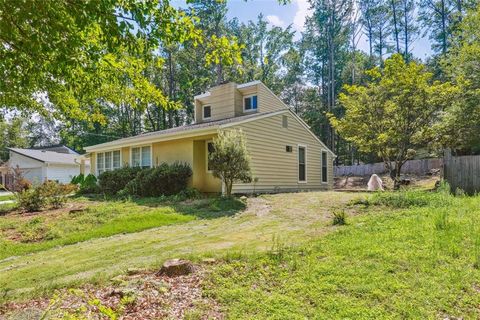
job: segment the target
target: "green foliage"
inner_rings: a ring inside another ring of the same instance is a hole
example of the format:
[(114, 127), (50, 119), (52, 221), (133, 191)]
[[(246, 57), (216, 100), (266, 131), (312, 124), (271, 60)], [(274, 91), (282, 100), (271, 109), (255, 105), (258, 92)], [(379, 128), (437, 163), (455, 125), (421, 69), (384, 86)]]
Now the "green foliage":
[(67, 196), (71, 194), (77, 190), (77, 186), (70, 184), (61, 184), (57, 182), (49, 180), (40, 185), (35, 189), (40, 189), (40, 193), (44, 199), (46, 199), (48, 205), (50, 205), (54, 208), (58, 208), (63, 207), (67, 200)]
[(435, 129), (440, 134), (438, 139), (441, 145), (449, 147), (456, 151), (467, 153), (480, 153), (480, 104), (480, 81), (478, 63), (480, 60), (480, 5), (476, 9), (469, 11), (462, 21), (459, 25), (459, 31), (454, 38), (453, 44), (451, 49), (447, 56), (442, 60), (442, 68), (448, 78), (458, 86), (461, 93), (456, 98), (449, 101), (449, 105), (443, 116), (442, 120)]
[(347, 223), (346, 218), (347, 220), (347, 216), (345, 210), (337, 210), (333, 212), (333, 219), (332, 224), (335, 225), (346, 225)]
[(164, 61), (153, 56), (160, 47), (189, 42), (195, 47), (201, 44), (207, 49), (207, 62), (221, 60), (231, 61), (236, 55), (235, 43), (227, 37), (214, 38), (213, 44), (205, 39), (203, 32), (196, 27), (198, 22), (196, 18), (186, 15), (184, 11), (175, 9), (167, 2), (94, 0), (90, 2), (74, 3), (64, 0), (45, 3), (31, 2), (26, 5), (16, 1), (8, 1), (0, 3), (0, 11), (4, 14), (15, 12), (0, 26), (0, 34), (5, 35), (0, 41), (0, 71), (8, 81), (0, 82), (0, 93), (3, 107), (40, 112), (48, 116), (47, 106), (34, 95), (39, 92), (45, 92), (54, 111), (49, 114), (55, 117), (103, 123), (107, 120), (102, 109), (105, 104), (111, 103), (117, 105), (121, 102), (133, 109), (142, 109), (150, 102), (166, 110), (179, 105), (171, 100), (145, 74), (150, 60), (161, 66)]
[(122, 168), (110, 171), (106, 171), (99, 175), (98, 180), (98, 184), (101, 192), (107, 195), (116, 195), (119, 191), (124, 189), (127, 184), (133, 180), (142, 169), (139, 167), (129, 167), (127, 166)]
[(15, 193), (19, 207), (24, 210), (28, 212), (32, 212), (39, 211), (44, 208), (48, 204), (47, 199), (43, 197), (42, 193), (40, 188), (36, 187), (37, 188), (31, 188)]
[(84, 181), (85, 179), (85, 175), (83, 174), (79, 174), (81, 175), (75, 176), (72, 178), (70, 183), (72, 184), (81, 186), (81, 185)]
[(0, 164), (3, 162), (8, 160), (9, 156), (9, 152), (6, 148), (24, 148), (28, 146), (27, 132), (26, 131), (24, 125), (25, 120), (17, 117), (8, 122), (4, 120), (0, 112), (0, 137), (3, 137), (0, 140)]
[(452, 196), (448, 193), (441, 192), (433, 193), (429, 193), (417, 190), (401, 190), (403, 191), (389, 192), (382, 192), (376, 193), (365, 201), (370, 205), (379, 205), (394, 208), (426, 207), (425, 206), (439, 207), (447, 204), (452, 201)]
[(441, 83), (432, 80), (432, 73), (426, 72), (424, 66), (415, 62), (406, 63), (401, 55), (396, 54), (385, 61), (385, 66), (383, 70), (376, 68), (369, 71), (371, 80), (366, 86), (348, 85), (344, 87), (345, 93), (340, 94), (340, 102), (345, 108), (345, 116), (341, 118), (331, 115), (331, 123), (346, 140), (352, 142), (363, 152), (373, 152), (382, 158), (397, 186), (403, 164), (415, 155), (415, 149), (431, 140), (432, 133), (431, 128), (438, 120), (441, 113), (453, 98), (458, 90), (448, 83)]
[(154, 168), (140, 170), (134, 178), (126, 184), (123, 193), (134, 196), (151, 197), (155, 197), (163, 195), (167, 196), (176, 194), (186, 189), (190, 178), (192, 175), (192, 169), (188, 164), (176, 162), (170, 165), (166, 163), (164, 163)]
[(208, 161), (214, 176), (221, 179), (225, 185), (227, 197), (231, 195), (233, 183), (238, 182), (248, 183), (252, 181), (250, 166), (250, 159), (246, 145), (246, 140), (245, 136), (241, 130), (221, 131), (213, 141), (214, 150), (209, 155)]
[(86, 177), (82, 174), (75, 178), (75, 183), (79, 188), (78, 193), (81, 194), (95, 194), (101, 192), (97, 183), (97, 178), (92, 174), (88, 174)]
[(29, 212), (39, 211), (50, 205), (54, 208), (60, 208), (67, 202), (67, 196), (75, 191), (76, 187), (72, 185), (64, 185), (54, 181), (49, 180), (38, 186), (31, 187), (15, 193), (19, 208)]

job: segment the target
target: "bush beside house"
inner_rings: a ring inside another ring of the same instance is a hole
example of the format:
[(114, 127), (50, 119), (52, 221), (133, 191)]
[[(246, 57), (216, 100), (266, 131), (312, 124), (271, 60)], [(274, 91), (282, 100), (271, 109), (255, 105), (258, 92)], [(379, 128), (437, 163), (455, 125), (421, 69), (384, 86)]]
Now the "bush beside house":
[(122, 168), (102, 173), (99, 177), (99, 191), (107, 195), (125, 195), (147, 197), (167, 196), (177, 194), (187, 189), (188, 181), (192, 175), (192, 169), (187, 163), (176, 163), (170, 164), (164, 163), (154, 168), (146, 169), (127, 167)]
[(142, 169), (139, 167), (125, 167), (110, 171), (106, 171), (99, 175), (99, 185), (101, 192), (107, 195), (116, 195), (120, 191), (124, 189), (128, 183), (135, 179), (136, 177)]

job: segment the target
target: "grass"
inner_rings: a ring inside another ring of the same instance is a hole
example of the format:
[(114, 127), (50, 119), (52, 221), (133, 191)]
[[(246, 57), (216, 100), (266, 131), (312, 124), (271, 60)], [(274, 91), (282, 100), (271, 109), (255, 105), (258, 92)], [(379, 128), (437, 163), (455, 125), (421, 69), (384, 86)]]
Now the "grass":
[[(213, 266), (205, 283), (205, 293), (217, 301), (230, 319), (330, 319), (334, 318), (357, 319), (475, 319), (480, 318), (480, 223), (478, 219), (479, 197), (454, 197), (444, 192), (417, 191), (387, 192), (373, 195), (325, 192), (267, 195), (251, 200), (245, 213), (233, 215), (243, 205), (216, 199), (170, 204), (174, 211), (200, 218), (189, 222), (81, 242), (68, 246), (58, 247), (0, 261), (0, 301), (17, 300), (50, 293), (54, 288), (75, 286), (86, 282), (102, 283), (132, 267), (158, 267), (166, 258), (185, 257), (196, 260), (209, 255), (222, 259), (222, 263)], [(129, 204), (148, 210), (162, 209), (166, 206), (153, 199), (143, 199)], [(335, 214), (348, 223), (333, 225)], [(201, 310), (196, 311), (195, 317), (201, 317)]]
[(480, 291), (480, 223), (478, 219), (479, 197), (467, 197), (455, 198), (444, 193), (416, 192), (384, 193), (368, 200), (393, 209), (378, 211), (370, 206), (365, 209), (365, 214), (350, 218), (348, 225), (338, 227), (336, 231), (300, 247), (292, 246), (287, 242), (264, 254), (247, 255), (220, 265), (211, 274), (208, 285), (208, 294), (223, 305), (230, 319), (268, 318), (273, 319), (334, 319), (450, 319), (454, 318), (479, 319)]
[[(185, 209), (175, 212), (200, 216), (207, 219), (196, 219), (186, 223), (170, 225), (127, 234), (118, 234), (110, 237), (93, 239), (66, 246), (59, 246), (43, 250), (27, 255), (12, 257), (0, 261), (0, 302), (23, 299), (49, 293), (55, 288), (75, 286), (86, 282), (101, 283), (123, 273), (129, 268), (157, 267), (166, 259), (178, 257), (197, 259), (207, 256), (221, 257), (226, 254), (255, 252), (270, 249), (272, 240), (275, 235), (281, 235), (282, 239), (289, 238), (291, 242), (300, 244), (331, 230), (331, 209), (345, 205), (359, 194), (351, 194), (328, 192), (314, 192), (283, 195), (268, 195), (257, 198), (251, 208), (241, 214), (232, 215), (233, 211), (244, 206), (235, 201), (214, 199), (198, 200), (178, 205), (176, 210)], [(155, 201), (145, 200), (144, 204), (150, 203), (150, 208), (155, 209)], [(144, 211), (149, 207), (142, 206)]]
[(13, 200), (15, 199), (15, 196), (13, 195), (0, 195), (0, 201), (4, 201)]
[[(167, 204), (159, 202), (158, 199), (150, 199), (143, 199), (150, 207), (140, 205), (134, 202), (115, 201), (96, 203), (81, 202), (86, 208), (78, 210), (57, 210), (39, 213), (32, 215), (22, 214), (6, 215), (0, 218), (0, 260), (6, 258), (44, 250), (59, 246), (68, 245), (88, 240), (120, 234), (139, 232), (151, 228), (187, 222), (199, 218), (219, 215), (223, 212), (232, 213), (241, 209), (245, 205), (237, 200), (219, 199), (201, 200), (188, 203), (184, 202)], [(12, 209), (13, 205), (4, 205), (6, 211)]]

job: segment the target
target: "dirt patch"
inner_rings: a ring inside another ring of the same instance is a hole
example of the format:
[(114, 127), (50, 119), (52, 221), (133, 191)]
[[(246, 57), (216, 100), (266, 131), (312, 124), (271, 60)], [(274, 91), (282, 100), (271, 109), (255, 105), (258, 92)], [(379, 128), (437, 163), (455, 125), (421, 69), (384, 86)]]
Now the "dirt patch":
[(60, 290), (52, 297), (33, 300), (20, 303), (9, 303), (0, 307), (0, 319), (16, 319), (37, 318), (42, 315), (46, 315), (45, 319), (55, 318), (56, 319), (65, 318), (72, 315), (88, 315), (90, 319), (106, 319), (106, 313), (113, 314), (119, 319), (129, 320), (158, 319), (183, 319), (194, 314), (197, 319), (220, 319), (224, 318), (217, 303), (213, 300), (202, 296), (202, 284), (207, 273), (204, 267), (195, 266), (195, 273), (185, 276), (171, 277), (161, 276), (149, 271), (137, 272), (133, 275), (124, 275), (113, 278), (110, 285), (99, 287), (87, 285), (78, 289)]
[(266, 215), (270, 212), (272, 207), (271, 206), (264, 198), (259, 197), (255, 197), (253, 198), (249, 198), (247, 201), (247, 211), (253, 213), (257, 216), (261, 217)]
[[(371, 176), (341, 176), (339, 177), (335, 177), (334, 182), (334, 189), (339, 190), (358, 190), (367, 191), (367, 184)], [(406, 174), (408, 175), (402, 175), (402, 179), (405, 179), (410, 181), (409, 187), (414, 188), (422, 188), (431, 189), (435, 186), (435, 182), (441, 178), (437, 175), (421, 176)], [(381, 178), (386, 189), (393, 189), (393, 182), (388, 175), (379, 175), (380, 179)]]

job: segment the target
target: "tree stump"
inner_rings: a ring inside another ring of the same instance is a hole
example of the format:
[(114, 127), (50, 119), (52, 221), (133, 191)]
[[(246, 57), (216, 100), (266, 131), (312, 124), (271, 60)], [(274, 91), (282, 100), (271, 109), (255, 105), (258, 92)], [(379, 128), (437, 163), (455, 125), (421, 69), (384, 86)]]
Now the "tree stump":
[(165, 275), (169, 277), (174, 277), (178, 276), (187, 275), (194, 272), (194, 267), (193, 265), (190, 261), (186, 260), (176, 259), (166, 260), (162, 267), (158, 273), (158, 275)]

